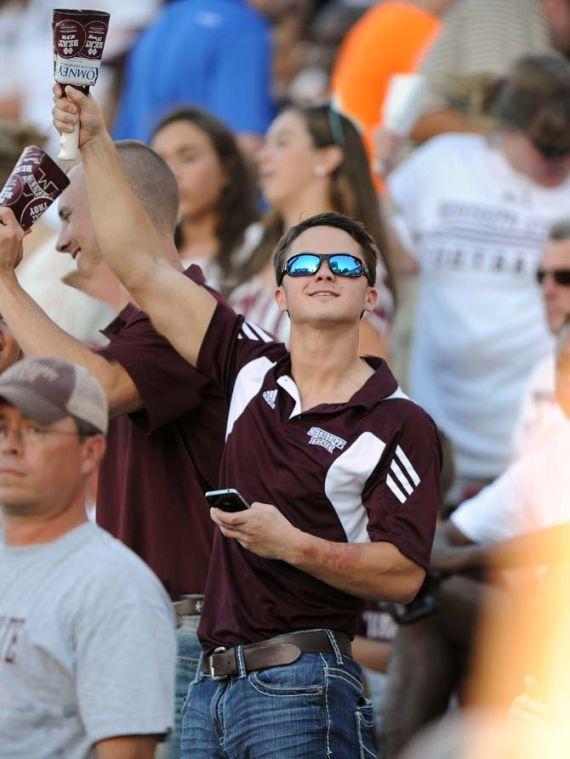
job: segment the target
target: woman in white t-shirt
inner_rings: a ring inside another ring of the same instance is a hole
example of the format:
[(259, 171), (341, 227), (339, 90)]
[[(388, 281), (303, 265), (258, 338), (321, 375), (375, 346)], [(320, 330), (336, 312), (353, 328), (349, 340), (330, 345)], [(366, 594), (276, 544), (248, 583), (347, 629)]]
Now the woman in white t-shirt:
[(262, 226), (255, 230), (260, 239), (257, 247), (242, 271), (242, 283), (231, 294), (229, 299), (235, 309), (287, 344), (289, 337), (288, 315), (279, 311), (274, 300), (275, 280), (272, 262), (272, 251), (284, 231), (302, 219), (318, 213), (333, 210), (358, 219), (365, 225), (377, 243), (381, 254), (377, 282), (382, 283), (377, 310), (361, 322), (360, 353), (386, 355), (388, 332), (394, 306), (389, 269), (385, 256), (387, 250), (379, 200), (373, 184), (366, 155), (361, 138), (351, 121), (326, 105), (288, 108), (277, 117), (268, 130), (264, 146), (258, 154), (259, 180), (265, 198), (270, 205)]
[(231, 130), (219, 120), (205, 111), (195, 108), (185, 108), (173, 112), (162, 120), (155, 129), (151, 138), (151, 146), (169, 165), (176, 177), (180, 193), (180, 216), (175, 238), (182, 263), (185, 268), (193, 263), (199, 264), (203, 270), (209, 285), (227, 294), (235, 284), (237, 272), (256, 243), (255, 223), (258, 218), (255, 183), (252, 174)]
[(497, 121), (497, 131), (489, 136), (470, 134), (445, 134), (427, 142), (389, 177), (389, 192), (398, 212), (394, 222), (404, 244), (417, 263), (420, 274), (420, 290), (412, 342), (410, 382), (411, 396), (426, 408), (451, 439), (456, 450), (461, 489), (484, 483), (500, 474), (508, 463), (512, 430), (527, 377), (537, 361), (549, 351), (551, 342), (535, 277), (541, 250), (552, 222), (568, 213), (570, 200), (570, 65), (562, 59), (551, 56), (530, 56), (520, 60), (497, 92), (492, 111)]

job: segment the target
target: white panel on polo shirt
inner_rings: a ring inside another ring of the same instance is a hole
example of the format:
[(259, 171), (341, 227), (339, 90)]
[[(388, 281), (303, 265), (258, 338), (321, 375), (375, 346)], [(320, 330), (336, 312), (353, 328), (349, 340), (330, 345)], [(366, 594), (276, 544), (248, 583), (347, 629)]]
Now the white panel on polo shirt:
[(289, 418), (291, 419), (296, 416), (300, 415), (302, 412), (302, 407), (300, 395), (297, 387), (293, 379), (287, 375), (278, 378), (276, 383), (286, 390), (293, 399), (295, 404)]
[(226, 440), (230, 434), (237, 420), (245, 410), (254, 397), (260, 392), (264, 379), (268, 371), (277, 363), (270, 361), (267, 357), (263, 356), (245, 364), (239, 372), (236, 378), (232, 394), (231, 399), (226, 430)]
[(362, 502), (362, 492), (367, 481), (378, 464), (385, 448), (385, 443), (370, 432), (363, 432), (352, 445), (337, 458), (328, 470), (325, 481), (325, 493), (335, 510), (346, 534), (348, 542), (355, 543), (371, 542), (367, 531), (368, 519), (368, 513)]

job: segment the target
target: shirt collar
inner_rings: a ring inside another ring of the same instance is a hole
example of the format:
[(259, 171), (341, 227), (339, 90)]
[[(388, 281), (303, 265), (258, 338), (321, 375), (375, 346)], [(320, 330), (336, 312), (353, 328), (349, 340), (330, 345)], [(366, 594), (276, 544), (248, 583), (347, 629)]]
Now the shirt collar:
[[(323, 404), (322, 410), (336, 411), (340, 405), (345, 408), (360, 406), (370, 410), (381, 401), (393, 395), (398, 389), (398, 384), (387, 364), (382, 358), (368, 356), (364, 359), (374, 370), (374, 374), (370, 376), (364, 384), (345, 404)], [(297, 386), (292, 376), (290, 358), (288, 355), (276, 364), (275, 371), (276, 383), (289, 394), (295, 403), (295, 408), (290, 416), (294, 416), (299, 413), (300, 403), (300, 398)]]
[(99, 331), (105, 336), (109, 338), (120, 333), (133, 315), (137, 310), (133, 304), (130, 303), (125, 306), (109, 324)]

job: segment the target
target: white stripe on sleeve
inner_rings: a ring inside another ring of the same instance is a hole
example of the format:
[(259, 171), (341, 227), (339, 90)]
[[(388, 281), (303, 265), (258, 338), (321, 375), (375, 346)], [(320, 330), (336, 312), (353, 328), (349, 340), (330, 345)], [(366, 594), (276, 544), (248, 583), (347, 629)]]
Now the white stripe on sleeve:
[(421, 481), (419, 476), (401, 447), (399, 444), (396, 448), (396, 454), (405, 468), (407, 472), (416, 487)]
[(389, 473), (386, 480), (387, 484), (390, 489), (401, 503), (405, 503), (407, 497), (398, 486), (390, 474)]
[(408, 494), (409, 495), (413, 492), (413, 488), (404, 474), (402, 470), (395, 460), (393, 460), (390, 467), (393, 472), (401, 485)]

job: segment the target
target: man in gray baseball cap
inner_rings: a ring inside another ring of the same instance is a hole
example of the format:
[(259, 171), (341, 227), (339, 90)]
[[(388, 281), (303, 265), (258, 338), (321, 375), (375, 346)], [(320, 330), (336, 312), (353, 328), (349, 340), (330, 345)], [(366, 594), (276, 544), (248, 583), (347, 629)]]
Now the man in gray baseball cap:
[(171, 604), (159, 580), (135, 554), (85, 517), (85, 492), (90, 477), (96, 472), (104, 453), (108, 403), (100, 382), (84, 368), (60, 359), (36, 357), (20, 360), (0, 376), (0, 508), (4, 523), (0, 538), (0, 729), (3, 756), (136, 757), (153, 758), (157, 742), (172, 728), (174, 699), (175, 629)]
[(98, 380), (83, 367), (56, 358), (46, 357), (35, 357), (22, 360), (14, 364), (0, 376), (0, 398), (15, 406), (25, 416), (47, 425), (69, 416), (75, 420), (79, 432), (84, 436), (97, 433), (106, 434), (108, 423), (108, 411), (106, 395)]

